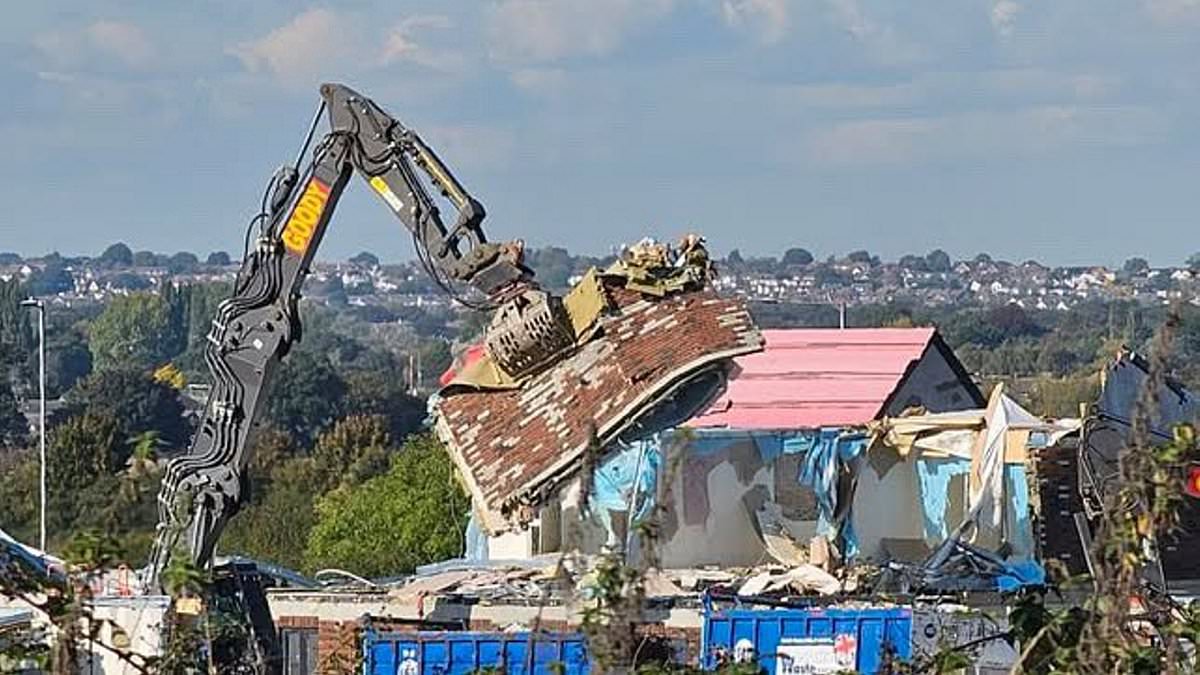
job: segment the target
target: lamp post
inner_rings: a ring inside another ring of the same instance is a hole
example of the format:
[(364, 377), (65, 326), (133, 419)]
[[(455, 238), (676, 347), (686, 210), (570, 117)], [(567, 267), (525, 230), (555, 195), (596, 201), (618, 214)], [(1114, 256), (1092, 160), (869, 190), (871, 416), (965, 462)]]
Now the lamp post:
[(42, 300), (31, 297), (20, 302), (22, 307), (38, 310), (39, 358), (39, 389), (40, 397), (39, 434), (40, 456), (40, 529), (39, 547), (43, 554), (46, 550), (46, 514), (47, 494), (46, 471), (46, 404), (45, 381), (45, 305)]

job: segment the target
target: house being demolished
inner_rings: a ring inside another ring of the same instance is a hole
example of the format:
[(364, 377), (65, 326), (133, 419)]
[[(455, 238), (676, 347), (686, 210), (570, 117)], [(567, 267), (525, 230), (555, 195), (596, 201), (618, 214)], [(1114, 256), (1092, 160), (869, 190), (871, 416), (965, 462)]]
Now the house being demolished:
[[(998, 390), (986, 400), (933, 329), (764, 330), (765, 351), (737, 357), (723, 390), (687, 417), (678, 406), (632, 434), (618, 435), (594, 452), (565, 455), (543, 449), (453, 449), (477, 501), (465, 558), (422, 568), (413, 577), (382, 583), (272, 591), (271, 610), (290, 639), (317, 654), (339, 648), (341, 631), (357, 631), (383, 658), (422, 631), (478, 631), (522, 635), (541, 629), (567, 634), (581, 626), (580, 592), (586, 595), (597, 554), (617, 552), (633, 563), (645, 558), (635, 525), (656, 515), (655, 563), (645, 580), (646, 606), (640, 631), (687, 661), (709, 663), (720, 650), (739, 648), (741, 637), (721, 632), (724, 621), (749, 611), (740, 621), (779, 621), (786, 608), (815, 603), (821, 616), (877, 617), (891, 628), (857, 633), (860, 667), (880, 652), (885, 635), (903, 655), (930, 654), (942, 641), (1002, 634), (1003, 611), (987, 619), (944, 606), (870, 601), (892, 572), (903, 591), (926, 583), (983, 594), (977, 603), (994, 608), (998, 591), (1039, 582), (1027, 484), (1021, 472), (1028, 447), (1047, 443), (1064, 427), (1035, 419)], [(547, 419), (545, 398), (525, 409), (528, 427)], [(955, 549), (937, 553), (972, 521), (977, 527)], [(471, 418), (460, 412), (458, 431), (445, 436), (450, 443), (466, 435)], [(958, 564), (969, 559), (991, 573), (963, 574)], [(523, 466), (508, 466), (507, 457), (519, 457)], [(927, 570), (923, 564), (936, 557), (942, 562)], [(623, 395), (613, 388), (604, 401)], [(1009, 650), (998, 660), (1012, 664)]]
[(708, 286), (708, 258), (695, 240), (679, 252), (648, 242), (634, 248), (607, 270), (589, 272), (562, 301), (576, 333), (577, 352), (524, 381), (514, 381), (493, 365), (484, 350), (468, 350), (468, 361), (448, 376), (434, 406), (437, 431), (463, 475), (482, 527), (492, 536), (531, 525), (545, 499), (580, 470), (587, 448), (634, 442), (686, 421), (721, 391), (734, 357), (762, 350), (762, 339), (742, 301), (717, 296)]

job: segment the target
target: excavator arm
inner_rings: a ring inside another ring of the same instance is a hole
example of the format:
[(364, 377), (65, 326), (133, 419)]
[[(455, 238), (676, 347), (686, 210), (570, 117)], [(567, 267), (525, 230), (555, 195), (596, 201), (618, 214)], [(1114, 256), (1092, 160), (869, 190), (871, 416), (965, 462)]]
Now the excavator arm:
[[(364, 97), (342, 85), (326, 84), (320, 89), (331, 128), (316, 144), (304, 170), (286, 166), (275, 175), (258, 219), (259, 235), (244, 256), (231, 296), (220, 304), (207, 340), (205, 359), (213, 377), (205, 412), (189, 453), (169, 461), (159, 495), (159, 520), (146, 586), (157, 589), (161, 574), (171, 558), (184, 550), (191, 561), (202, 569), (211, 562), (220, 533), (242, 503), (250, 437), (262, 413), (276, 369), (302, 332), (297, 309), (301, 288), (342, 193), (353, 173), (358, 172), (409, 230), (425, 269), (449, 292), (456, 293), (455, 285), (468, 284), (501, 309), (489, 332), (490, 347), (518, 373), (545, 362), (570, 345), (559, 301), (534, 286), (531, 272), (520, 263), (521, 244), (489, 244), (481, 227), (485, 212), (421, 138)], [(454, 224), (446, 227), (430, 187), (458, 212)]]

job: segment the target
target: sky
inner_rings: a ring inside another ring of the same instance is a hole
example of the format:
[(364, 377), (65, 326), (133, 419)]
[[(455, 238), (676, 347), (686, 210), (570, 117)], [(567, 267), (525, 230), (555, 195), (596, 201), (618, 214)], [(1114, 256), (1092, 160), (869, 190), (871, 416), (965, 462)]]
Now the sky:
[[(1118, 263), (1137, 254), (1157, 265), (1178, 264), (1200, 248), (1200, 0), (413, 0), (352, 0), (314, 4), (285, 0), (50, 0), (8, 6), (0, 30), (0, 132), (7, 161), (0, 163), (0, 251), (95, 255), (113, 241), (162, 252), (236, 250), (270, 174), (297, 153), (325, 80), (349, 83), (425, 137), (488, 211), (488, 236), (599, 254), (648, 235), (670, 240), (692, 231), (704, 234), (715, 251), (772, 256), (799, 245), (822, 257), (863, 247), (887, 259), (940, 247), (959, 258), (985, 251), (1007, 259), (1063, 264)], [(336, 260), (368, 248), (388, 260), (412, 259), (410, 238), (364, 185), (350, 185), (319, 256)]]

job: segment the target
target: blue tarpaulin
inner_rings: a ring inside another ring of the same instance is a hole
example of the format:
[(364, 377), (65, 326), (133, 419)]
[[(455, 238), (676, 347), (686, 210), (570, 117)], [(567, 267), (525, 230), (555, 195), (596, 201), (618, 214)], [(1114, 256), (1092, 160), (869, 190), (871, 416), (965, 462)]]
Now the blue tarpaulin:
[(485, 561), (489, 560), (488, 537), (480, 526), (478, 517), (472, 509), (465, 531), (465, 549), (464, 558), (469, 561)]
[(1007, 499), (1007, 518), (1006, 538), (1012, 549), (1009, 559), (1021, 560), (1032, 559), (1034, 552), (1034, 538), (1030, 512), (1028, 483), (1024, 465), (1018, 464), (1008, 464), (1005, 468), (1005, 487)]
[(650, 514), (655, 503), (659, 468), (661, 464), (663, 439), (670, 432), (661, 432), (630, 442), (619, 441), (610, 446), (610, 453), (595, 470), (588, 505), (590, 510), (600, 521), (608, 536), (608, 545), (613, 546), (622, 544), (611, 522), (611, 511), (628, 512), (627, 521), (632, 531), (632, 525)]
[(970, 471), (970, 460), (956, 457), (942, 458), (919, 457), (916, 463), (922, 507), (923, 533), (927, 542), (941, 542), (950, 535), (946, 518), (951, 480), (954, 476), (966, 474)]
[[(849, 561), (858, 555), (858, 544), (853, 528), (851, 503), (839, 504), (838, 478), (844, 469), (855, 475), (857, 471), (857, 464), (866, 447), (868, 439), (865, 434), (858, 432), (847, 432), (843, 429), (829, 428), (797, 435), (784, 441), (783, 450), (785, 454), (804, 452), (798, 478), (801, 484), (810, 487), (816, 494), (818, 509), (817, 533), (838, 544), (845, 559)], [(853, 494), (847, 495), (852, 500)]]

